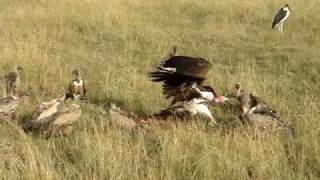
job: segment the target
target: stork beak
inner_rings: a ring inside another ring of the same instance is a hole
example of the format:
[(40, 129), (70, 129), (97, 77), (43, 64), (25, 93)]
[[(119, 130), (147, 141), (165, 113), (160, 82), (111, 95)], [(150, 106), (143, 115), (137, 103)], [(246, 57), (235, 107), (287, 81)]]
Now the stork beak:
[(291, 11), (290, 12), (294, 13), (294, 11), (290, 8), (289, 7), (287, 8)]

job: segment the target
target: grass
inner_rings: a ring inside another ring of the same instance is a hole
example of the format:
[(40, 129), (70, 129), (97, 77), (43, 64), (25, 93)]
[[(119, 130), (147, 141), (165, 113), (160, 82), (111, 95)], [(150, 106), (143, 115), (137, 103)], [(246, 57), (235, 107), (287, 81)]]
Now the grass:
[[(27, 0), (2, 0), (0, 4), (0, 75), (9, 71), (15, 63), (24, 66), (23, 87), (33, 92), (32, 97), (24, 99), (16, 121), (0, 124), (0, 179), (250, 179), (320, 179), (320, 102), (319, 92), (320, 86), (320, 37), (319, 14), (320, 2), (293, 0), (289, 2), (294, 12), (285, 26), (283, 39), (277, 31), (271, 30), (272, 17), (284, 3), (274, 0), (266, 2), (262, 0), (250, 1), (210, 1), (200, 0), (196, 1), (180, 0), (175, 1), (137, 0), (132, 1), (120, 0), (103, 1), (99, 0)], [(167, 127), (150, 126), (130, 132), (111, 127), (106, 104), (116, 101), (134, 111), (146, 113), (156, 112), (169, 104), (162, 96), (160, 85), (150, 82), (147, 75), (171, 49), (174, 44), (178, 47), (178, 54), (204, 57), (214, 64), (209, 76), (207, 83), (214, 86), (221, 94), (227, 93), (233, 86), (235, 82), (241, 82), (246, 89), (253, 91), (280, 111), (297, 130), (296, 136), (286, 136), (282, 134), (263, 132), (241, 126), (232, 110), (228, 106), (213, 107), (214, 114), (219, 118), (219, 127), (208, 129), (196, 124)], [(71, 136), (66, 138), (53, 138), (48, 140), (23, 132), (18, 122), (29, 116), (34, 108), (41, 102), (59, 96), (64, 92), (71, 77), (70, 72), (76, 68), (80, 69), (88, 85), (91, 103), (83, 106), (83, 113)]]

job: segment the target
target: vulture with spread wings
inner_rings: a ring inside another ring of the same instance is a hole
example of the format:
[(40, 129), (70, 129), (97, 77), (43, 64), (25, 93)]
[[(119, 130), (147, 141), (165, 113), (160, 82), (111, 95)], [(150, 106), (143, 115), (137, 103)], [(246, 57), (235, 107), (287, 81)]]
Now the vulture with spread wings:
[(156, 70), (150, 73), (151, 81), (156, 82), (163, 82), (162, 87), (163, 93), (167, 99), (172, 98), (172, 104), (175, 104), (176, 102), (190, 100), (194, 98), (202, 98), (219, 102), (222, 100), (222, 97), (217, 95), (213, 88), (209, 86), (202, 85), (204, 80), (206, 79), (206, 76), (212, 65), (211, 63), (206, 60), (202, 58), (198, 58), (186, 56), (173, 56), (162, 62), (156, 69)]
[(223, 96), (218, 96), (214, 89), (212, 87), (203, 85), (203, 82), (206, 78), (206, 76), (212, 65), (211, 63), (206, 60), (202, 58), (191, 57), (187, 56), (177, 56), (173, 55), (162, 61), (158, 66), (155, 71), (150, 73), (151, 81), (156, 82), (162, 82), (163, 93), (167, 99), (172, 98), (171, 106), (160, 112), (158, 115), (162, 112), (169, 115), (179, 112), (185, 112), (182, 114), (188, 114), (192, 116), (194, 115), (205, 114), (209, 119), (213, 119), (209, 109), (208, 110), (208, 105), (212, 103), (221, 103), (228, 99)]

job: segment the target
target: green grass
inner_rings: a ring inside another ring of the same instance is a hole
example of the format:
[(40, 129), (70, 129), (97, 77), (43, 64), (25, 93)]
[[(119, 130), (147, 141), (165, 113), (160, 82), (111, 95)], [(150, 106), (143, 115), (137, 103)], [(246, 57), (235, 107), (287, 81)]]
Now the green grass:
[[(320, 173), (320, 99), (319, 95), (320, 85), (320, 25), (320, 1), (307, 1), (293, 0), (289, 2), (294, 12), (285, 26), (283, 39), (280, 34), (271, 28), (273, 16), (284, 3), (275, 0), (237, 1), (210, 1), (200, 0), (196, 1), (180, 0), (175, 1), (139, 0), (129, 1), (119, 0), (54, 0), (1, 0), (0, 5), (0, 75), (9, 71), (14, 64), (21, 64), (25, 69), (22, 80), (24, 88), (32, 91), (32, 97), (24, 99), (20, 109), (17, 121), (0, 124), (0, 179), (229, 179), (320, 179)], [(222, 94), (226, 93), (239, 81), (245, 88), (254, 92), (280, 111), (297, 130), (296, 136), (287, 136), (275, 133), (261, 132), (241, 126), (232, 110), (228, 106), (213, 107), (214, 114), (219, 118), (219, 127), (208, 129), (196, 124), (167, 127), (150, 126), (131, 132), (120, 130), (109, 125), (110, 119), (105, 106), (112, 101), (118, 102), (134, 111), (146, 113), (156, 112), (161, 108), (167, 106), (168, 102), (162, 97), (160, 84), (150, 82), (147, 75), (171, 49), (174, 44), (178, 47), (178, 54), (204, 57), (214, 64), (209, 76), (207, 83), (213, 86)], [(41, 102), (59, 96), (64, 92), (71, 77), (70, 72), (76, 68), (80, 69), (88, 85), (91, 103), (84, 106), (82, 115), (71, 136), (66, 138), (53, 138), (48, 140), (23, 132), (18, 122), (31, 114), (33, 109)]]

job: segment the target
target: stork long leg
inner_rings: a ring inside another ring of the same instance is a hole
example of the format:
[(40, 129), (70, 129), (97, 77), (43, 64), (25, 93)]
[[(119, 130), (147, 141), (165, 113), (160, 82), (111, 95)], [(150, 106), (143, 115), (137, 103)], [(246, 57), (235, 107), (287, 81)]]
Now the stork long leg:
[(281, 23), (280, 26), (280, 30), (282, 38), (283, 38), (283, 23)]

